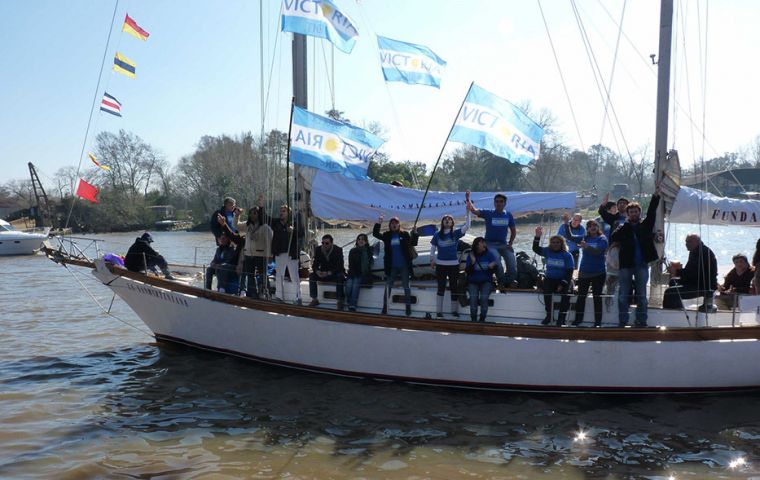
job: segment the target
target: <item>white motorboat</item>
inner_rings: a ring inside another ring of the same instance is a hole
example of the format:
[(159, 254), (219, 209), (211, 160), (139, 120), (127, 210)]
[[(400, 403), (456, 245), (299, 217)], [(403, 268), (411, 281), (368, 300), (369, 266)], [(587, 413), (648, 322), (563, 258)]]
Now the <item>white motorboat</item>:
[(47, 227), (30, 230), (17, 230), (9, 223), (0, 219), (0, 255), (31, 255), (40, 250), (43, 241), (47, 239), (50, 228)]

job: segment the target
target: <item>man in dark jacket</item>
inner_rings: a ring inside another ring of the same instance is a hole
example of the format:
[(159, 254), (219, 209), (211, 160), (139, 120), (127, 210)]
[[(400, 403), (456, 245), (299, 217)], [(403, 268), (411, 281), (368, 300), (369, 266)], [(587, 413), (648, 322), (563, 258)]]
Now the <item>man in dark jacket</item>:
[(345, 269), (343, 252), (341, 247), (334, 245), (332, 236), (328, 234), (322, 237), (322, 242), (321, 247), (316, 248), (312, 262), (312, 272), (309, 277), (309, 286), (311, 301), (309, 306), (315, 306), (319, 305), (318, 296), (318, 288), (317, 284), (319, 281), (328, 282), (335, 282), (337, 294), (337, 310), (343, 310), (345, 297), (344, 284), (345, 278), (344, 273)]
[(611, 234), (610, 241), (620, 243), (619, 260), (620, 269), (619, 274), (618, 304), (619, 326), (627, 326), (629, 319), (629, 304), (632, 285), (635, 281), (636, 315), (635, 326), (642, 327), (647, 326), (647, 314), (648, 300), (646, 294), (646, 287), (649, 277), (649, 264), (659, 258), (654, 243), (654, 230), (657, 207), (660, 200), (659, 185), (652, 196), (646, 217), (641, 221), (641, 207), (637, 202), (629, 203), (626, 208), (627, 219)]
[(682, 269), (679, 262), (672, 262), (669, 268), (671, 275), (679, 280), (671, 280), (671, 286), (664, 292), (663, 303), (663, 308), (672, 309), (682, 309), (683, 305), (681, 300), (695, 298), (703, 296), (705, 300), (698, 310), (703, 312), (712, 307), (713, 292), (718, 288), (717, 273), (717, 261), (713, 252), (703, 243), (698, 235), (692, 234), (686, 236), (685, 242), (689, 255), (686, 266)]
[(166, 279), (174, 279), (163, 256), (162, 256), (149, 245), (153, 242), (152, 236), (146, 231), (142, 236), (137, 238), (133, 245), (129, 249), (125, 257), (125, 266), (129, 271), (138, 272), (142, 272), (151, 271), (156, 273), (156, 267), (160, 268)]

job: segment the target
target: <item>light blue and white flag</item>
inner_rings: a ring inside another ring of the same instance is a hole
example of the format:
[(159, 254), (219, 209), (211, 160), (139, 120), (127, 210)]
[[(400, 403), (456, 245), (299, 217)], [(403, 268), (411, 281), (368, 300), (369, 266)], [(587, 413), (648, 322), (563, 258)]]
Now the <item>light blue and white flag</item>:
[(379, 36), (377, 38), (383, 75), (386, 81), (403, 82), (409, 84), (421, 84), (440, 88), (441, 75), (447, 63), (426, 46), (408, 43)]
[(538, 158), (543, 129), (520, 110), (509, 102), (473, 84), (466, 98), (451, 134), (449, 140), (468, 144), (487, 150), (496, 155), (524, 165)]
[(283, 0), (282, 7), (282, 31), (298, 33), (327, 39), (343, 52), (350, 53), (353, 48), (359, 34), (352, 20), (347, 16), (338, 10), (334, 3), (329, 0)]
[(312, 167), (330, 172), (339, 172), (347, 177), (362, 180), (367, 178), (367, 171), (370, 160), (385, 141), (363, 129), (318, 115), (298, 107), (294, 107), (291, 131), (290, 160), (294, 163)]

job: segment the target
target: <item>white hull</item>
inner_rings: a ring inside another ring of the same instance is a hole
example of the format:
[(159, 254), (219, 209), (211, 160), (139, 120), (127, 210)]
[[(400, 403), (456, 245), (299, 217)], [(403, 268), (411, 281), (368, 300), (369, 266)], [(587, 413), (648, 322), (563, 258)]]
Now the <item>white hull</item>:
[(41, 248), (42, 244), (47, 238), (47, 234), (16, 232), (2, 232), (0, 235), (0, 255), (30, 255), (35, 253)]
[[(460, 331), (430, 328), (430, 322), (419, 318), (406, 320), (403, 328), (354, 322), (350, 314), (329, 312), (335, 319), (325, 319), (326, 310), (238, 300), (238, 305), (175, 291), (124, 277), (116, 277), (98, 262), (101, 268), (95, 274), (128, 304), (155, 334), (157, 338), (280, 365), (336, 374), (475, 388), (566, 391), (632, 392), (673, 392), (745, 389), (760, 386), (760, 345), (756, 339), (681, 341), (637, 341), (541, 338), (548, 331), (596, 333), (615, 329), (564, 329), (524, 326), (525, 335), (500, 336), (488, 332), (486, 324), (479, 330)], [(744, 321), (756, 324), (754, 313)], [(466, 322), (442, 322), (451, 325), (462, 325)], [(276, 313), (287, 309), (295, 314)], [(526, 317), (525, 324), (537, 323)], [(374, 315), (381, 319), (402, 320)]]

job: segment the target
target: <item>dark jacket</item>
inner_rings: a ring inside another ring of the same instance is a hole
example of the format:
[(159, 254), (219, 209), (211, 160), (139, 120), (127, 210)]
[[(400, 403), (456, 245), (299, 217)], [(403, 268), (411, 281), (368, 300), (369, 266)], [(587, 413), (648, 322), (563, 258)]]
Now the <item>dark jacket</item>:
[[(370, 278), (372, 274), (371, 272), (373, 261), (373, 257), (371, 249), (367, 246), (363, 247), (354, 247), (349, 251), (348, 266), (348, 276), (351, 277)], [(361, 257), (363, 249), (368, 256), (368, 264), (369, 270), (365, 272), (362, 271)]]
[[(646, 217), (640, 221), (639, 232), (639, 240), (642, 256), (645, 263), (653, 262), (659, 258), (654, 244), (654, 227), (657, 207), (659, 203), (660, 199), (659, 195), (654, 195), (651, 199), (647, 212)], [(634, 267), (634, 254), (635, 248), (633, 228), (630, 223), (626, 221), (613, 232), (610, 237), (610, 242), (620, 242), (619, 261), (620, 268), (630, 268)]]
[(710, 248), (709, 248), (701, 242), (695, 250), (689, 252), (688, 260), (684, 268), (680, 269), (678, 273), (681, 278), (681, 283), (686, 286), (690, 286), (700, 290), (713, 290), (717, 289), (718, 283), (717, 278), (718, 274), (717, 261), (715, 256)]
[(343, 252), (342, 248), (334, 244), (328, 258), (326, 257), (322, 250), (321, 246), (316, 248), (314, 253), (314, 257), (312, 260), (312, 268), (313, 272), (323, 271), (324, 272), (330, 271), (334, 274), (343, 274), (345, 269)]
[(605, 204), (603, 204), (599, 207), (598, 212), (601, 218), (605, 223), (609, 225), (611, 230), (613, 231), (625, 221), (625, 216), (619, 213), (615, 215), (608, 212), (605, 208)]
[(129, 249), (125, 257), (125, 267), (130, 271), (137, 272), (144, 271), (146, 264), (150, 268), (151, 265), (155, 265), (157, 261), (163, 262), (163, 257), (155, 250), (150, 245), (150, 243), (138, 237), (134, 243)]
[[(383, 241), (384, 245), (384, 270), (386, 275), (390, 274), (392, 262), (392, 252), (391, 241), (392, 233), (390, 230), (380, 233), (381, 225), (377, 222), (373, 229), (373, 236), (378, 239)], [(410, 251), (410, 247), (417, 245), (419, 235), (415, 233), (411, 233), (406, 231), (399, 231), (399, 238), (401, 251), (407, 264), (410, 274), (412, 273), (413, 264)]]
[(273, 236), (271, 246), (271, 252), (273, 256), (288, 252), (291, 259), (299, 259), (299, 247), (303, 242), (305, 234), (300, 213), (293, 216), (293, 230), (292, 234), (287, 230), (291, 222), (284, 224), (280, 221), (279, 217), (269, 219), (268, 222), (273, 232)]

